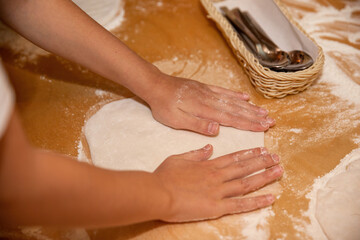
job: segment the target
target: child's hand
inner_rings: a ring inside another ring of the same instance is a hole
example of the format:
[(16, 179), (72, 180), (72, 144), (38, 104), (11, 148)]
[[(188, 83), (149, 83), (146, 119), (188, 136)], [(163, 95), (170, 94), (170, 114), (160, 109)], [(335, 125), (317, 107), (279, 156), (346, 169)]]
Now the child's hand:
[[(155, 170), (154, 174), (158, 177), (165, 188), (170, 194), (171, 203), (170, 208), (162, 219), (163, 221), (177, 222), (190, 221), (216, 218), (224, 215), (251, 211), (260, 208), (271, 205), (274, 201), (274, 196), (270, 194), (255, 197), (241, 198), (232, 198), (234, 197), (244, 195), (274, 181), (282, 176), (283, 170), (279, 165), (279, 158), (276, 154), (269, 155), (264, 148), (251, 149), (237, 152), (207, 161), (212, 153), (212, 146), (207, 144), (204, 148), (186, 153), (169, 157)], [(265, 171), (251, 176), (248, 175), (265, 168)]]
[(150, 89), (151, 93), (147, 101), (151, 107), (154, 118), (160, 122), (175, 129), (186, 129), (206, 135), (217, 135), (219, 130), (219, 125), (229, 126), (244, 130), (259, 131), (265, 131), (276, 123), (274, 120), (267, 116), (268, 111), (247, 102), (250, 97), (246, 94), (236, 92), (219, 87), (207, 85), (196, 81), (182, 78), (172, 77), (161, 73), (155, 89)]

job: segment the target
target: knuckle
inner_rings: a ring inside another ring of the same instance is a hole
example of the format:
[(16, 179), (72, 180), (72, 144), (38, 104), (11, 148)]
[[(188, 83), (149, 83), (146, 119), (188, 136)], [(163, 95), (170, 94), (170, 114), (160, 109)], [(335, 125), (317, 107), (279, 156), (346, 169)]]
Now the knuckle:
[(226, 119), (230, 122), (237, 122), (239, 121), (239, 117), (238, 117), (231, 113), (227, 112), (225, 113), (224, 114)]
[(267, 148), (263, 147), (260, 147), (256, 149), (258, 149), (258, 150), (257, 154), (262, 155), (268, 154), (268, 152)]
[(252, 149), (252, 153), (254, 157), (261, 156), (262, 154), (262, 147), (260, 147)]
[(216, 170), (214, 170), (210, 172), (210, 178), (216, 182), (218, 182), (222, 180), (223, 179), (223, 175), (222, 171)]
[(235, 152), (237, 153), (233, 153), (231, 156), (234, 162), (239, 162), (244, 154), (241, 152)]
[(208, 132), (211, 127), (210, 125), (209, 127), (210, 123), (210, 122), (203, 120), (198, 120), (196, 123), (196, 129), (198, 129), (203, 132)]
[(219, 116), (222, 120), (227, 122), (230, 123), (236, 120), (234, 115), (228, 112), (224, 111), (219, 111)]
[(253, 130), (257, 130), (258, 128), (258, 124), (254, 121), (250, 121), (249, 126), (249, 128)]
[(253, 200), (254, 203), (252, 204), (254, 204), (256, 208), (260, 208), (264, 206), (263, 205), (261, 201), (259, 201)]
[(245, 202), (241, 199), (237, 199), (235, 202), (235, 208), (239, 211), (240, 209), (240, 211), (244, 210), (246, 206)]
[(245, 179), (240, 180), (240, 185), (243, 190), (243, 191), (247, 192), (246, 191), (250, 190), (250, 182), (247, 178), (243, 178)]
[(234, 165), (236, 171), (238, 176), (242, 176), (247, 175), (253, 172), (253, 167), (248, 164), (245, 162), (237, 162), (236, 165)]
[(246, 175), (248, 175), (254, 172), (255, 171), (253, 167), (248, 165), (246, 166), (244, 166), (242, 170), (242, 173)]
[(235, 166), (240, 169), (246, 168), (245, 169), (249, 167), (249, 164), (246, 162), (242, 161), (238, 161)]

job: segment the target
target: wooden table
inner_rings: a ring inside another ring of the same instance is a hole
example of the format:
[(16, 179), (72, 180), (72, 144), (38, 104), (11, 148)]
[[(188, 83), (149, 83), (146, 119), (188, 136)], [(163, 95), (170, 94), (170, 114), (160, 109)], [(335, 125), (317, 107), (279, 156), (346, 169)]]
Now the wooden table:
[[(300, 94), (282, 99), (267, 100), (256, 92), (213, 22), (206, 18), (206, 13), (197, 0), (173, 0), (153, 1), (125, 0), (125, 22), (113, 33), (141, 56), (169, 74), (186, 77), (236, 90), (247, 92), (251, 95), (251, 101), (270, 110), (270, 114), (278, 123), (265, 134), (265, 146), (281, 156), (285, 174), (280, 182), (267, 188), (279, 194), (279, 198), (272, 208), (274, 214), (269, 217), (262, 231), (273, 239), (305, 239), (309, 238), (301, 228), (309, 221), (302, 213), (308, 209), (308, 200), (305, 196), (310, 189), (314, 179), (325, 174), (335, 167), (344, 156), (360, 145), (360, 108), (333, 94), (333, 86), (325, 80), (318, 81), (308, 90)], [(95, 105), (131, 96), (131, 92), (121, 86), (100, 77), (73, 63), (52, 55), (46, 55), (33, 58), (30, 52), (16, 51), (11, 45), (0, 45), (0, 52), (17, 94), (17, 106), (20, 111), (26, 133), (31, 143), (38, 147), (77, 157), (79, 143), (84, 122)], [(150, 222), (129, 226), (95, 230), (74, 229), (64, 230), (45, 228), (37, 228), (42, 238), (23, 233), (31, 230), (11, 229), (0, 229), (0, 236), (12, 239), (190, 239), (233, 239), (242, 239), (242, 227), (246, 226), (246, 215), (237, 215), (200, 223), (176, 224), (167, 224), (159, 222)], [(347, 24), (346, 20), (319, 24), (319, 29), (310, 34), (320, 36), (321, 39), (338, 43), (345, 48), (351, 46), (354, 50), (353, 54), (344, 53), (341, 49), (324, 49), (327, 58), (332, 58), (350, 79), (360, 82), (360, 39), (349, 39), (349, 34), (360, 31), (360, 9), (351, 14), (352, 24)], [(317, 0), (313, 1), (285, 0), (283, 1), (298, 20), (323, 8), (331, 8), (336, 12), (342, 11), (348, 6), (360, 6), (360, 1)]]

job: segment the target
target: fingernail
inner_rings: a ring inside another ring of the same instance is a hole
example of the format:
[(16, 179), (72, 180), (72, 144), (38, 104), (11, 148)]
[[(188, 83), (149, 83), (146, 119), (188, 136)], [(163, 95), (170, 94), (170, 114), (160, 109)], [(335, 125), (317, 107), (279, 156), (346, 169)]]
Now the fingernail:
[(268, 152), (268, 151), (265, 147), (261, 147), (260, 150), (260, 154), (263, 155), (267, 154)]
[(261, 108), (259, 110), (260, 113), (266, 115), (264, 114), (268, 114), (268, 110)]
[(275, 200), (274, 196), (272, 194), (268, 194), (267, 196), (266, 194), (266, 198), (268, 202), (274, 202)]
[(243, 97), (247, 99), (251, 98), (250, 97), (249, 94), (245, 93), (243, 93)]
[(276, 154), (271, 154), (271, 157), (275, 163), (279, 163), (280, 161), (280, 157)]
[(268, 117), (266, 117), (266, 122), (271, 125), (275, 123), (275, 119)]
[(261, 126), (263, 126), (265, 128), (269, 128), (269, 125), (267, 121), (265, 120), (260, 122)]
[(208, 144), (204, 147), (202, 148), (207, 151), (211, 149), (211, 145), (209, 144)]
[(283, 172), (283, 168), (280, 166), (276, 166), (272, 168), (271, 171), (271, 175), (278, 175), (278, 174)]
[(219, 124), (216, 122), (211, 122), (208, 126), (208, 132), (211, 134), (216, 134), (218, 131)]

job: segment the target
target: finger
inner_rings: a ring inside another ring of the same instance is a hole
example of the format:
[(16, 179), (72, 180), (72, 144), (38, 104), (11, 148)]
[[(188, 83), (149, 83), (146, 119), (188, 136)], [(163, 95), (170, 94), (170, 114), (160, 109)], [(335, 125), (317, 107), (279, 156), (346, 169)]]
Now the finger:
[(240, 117), (232, 115), (224, 115), (226, 116), (222, 119), (218, 120), (218, 122), (222, 125), (226, 126), (230, 126), (243, 130), (248, 130), (258, 132), (263, 132), (267, 130), (272, 126), (275, 125), (275, 121), (273, 119), (269, 118), (265, 118), (261, 120), (248, 118), (242, 116)]
[(217, 135), (219, 132), (219, 123), (216, 122), (212, 120), (207, 119), (203, 119), (190, 114), (185, 112), (182, 112), (181, 118), (182, 118), (181, 124), (181, 129), (191, 130), (192, 131), (206, 135), (213, 136)]
[[(190, 116), (196, 116), (202, 119), (208, 119), (220, 123), (221, 125), (233, 127), (240, 129), (246, 130), (257, 131), (266, 131), (270, 127), (273, 120), (269, 118), (261, 117), (257, 116), (253, 116), (249, 118), (249, 116), (244, 116), (243, 109), (239, 108), (235, 109), (229, 109), (228, 104), (224, 104), (223, 108), (219, 108), (218, 103), (211, 105), (210, 102), (205, 103), (196, 103), (199, 105), (191, 109), (182, 111), (186, 111), (188, 115), (193, 114)], [(193, 110), (196, 109), (196, 112)]]
[(212, 145), (208, 144), (206, 146), (200, 149), (194, 150), (186, 153), (175, 155), (174, 156), (174, 157), (185, 160), (196, 161), (203, 161), (209, 159), (212, 154), (213, 150), (213, 149)]
[(214, 108), (219, 111), (222, 112), (226, 112), (230, 113), (235, 116), (243, 117), (249, 120), (257, 122), (262, 122), (271, 126), (275, 125), (275, 120), (272, 118), (268, 116), (268, 111), (264, 109), (250, 103), (243, 101), (227, 101), (227, 103), (224, 99), (223, 101), (218, 101), (214, 104), (208, 105), (208, 107)]
[(259, 148), (248, 149), (236, 152), (219, 157), (213, 160), (212, 163), (218, 168), (223, 168), (228, 166), (236, 162), (254, 158), (268, 153), (267, 149), (263, 147), (259, 147)]
[(224, 88), (216, 86), (210, 85), (209, 84), (209, 88), (213, 91), (217, 93), (224, 94), (238, 98), (239, 98), (246, 101), (250, 99), (250, 97), (247, 93), (243, 93), (234, 91)]
[(230, 214), (247, 212), (269, 206), (274, 203), (275, 199), (273, 195), (271, 194), (266, 194), (268, 195), (264, 195), (248, 198), (237, 198), (227, 199), (223, 200), (222, 208), (223, 210), (223, 215)]
[[(219, 93), (215, 93), (215, 97), (212, 92), (212, 97), (208, 97), (209, 100), (207, 105), (223, 111), (233, 112), (234, 113), (246, 111), (253, 114), (254, 116), (258, 116), (265, 117), (268, 115), (268, 111), (265, 109), (248, 102), (238, 98), (232, 96)], [(232, 109), (228, 108), (232, 106)]]
[[(181, 109), (183, 113), (188, 115), (187, 118), (194, 118), (188, 120), (189, 123), (193, 122), (200, 118), (200, 119), (208, 121), (213, 121), (221, 124), (221, 125), (234, 127), (239, 129), (255, 131), (266, 131), (270, 126), (274, 124), (274, 120), (261, 116), (255, 115), (257, 114), (249, 115), (249, 110), (241, 107), (236, 106), (227, 102), (212, 96), (213, 97), (208, 97), (206, 101), (202, 102), (195, 102), (196, 106), (192, 106), (192, 108), (188, 109)], [(194, 127), (188, 126), (187, 130), (188, 129), (208, 135), (217, 135), (211, 132), (209, 132), (203, 125), (203, 128), (194, 129)], [(191, 126), (196, 126), (194, 122)]]
[(259, 156), (255, 158), (236, 162), (227, 167), (222, 169), (220, 175), (224, 177), (224, 181), (230, 181), (235, 179), (242, 178), (254, 173), (263, 169), (269, 168), (278, 164), (279, 164), (280, 159), (278, 155), (274, 154), (268, 154), (260, 156)]
[(237, 105), (237, 106), (246, 108), (262, 116), (267, 116), (268, 114), (268, 110), (249, 102), (246, 100), (239, 99), (239, 98), (233, 95), (225, 94), (218, 92), (215, 91), (218, 102), (232, 103)]
[[(259, 116), (263, 116), (264, 117), (268, 115), (268, 110), (265, 109), (249, 102), (247, 101), (240, 101), (236, 99), (232, 98), (231, 98), (227, 101), (230, 103), (232, 103), (239, 107), (245, 108), (246, 109), (250, 112), (252, 112), (257, 115)], [(220, 98), (223, 96), (217, 96)]]
[(236, 116), (240, 116), (256, 121), (261, 121), (267, 118), (264, 115), (259, 113), (257, 109), (254, 109), (253, 105), (243, 101), (241, 101), (237, 103), (233, 101), (220, 100), (218, 101), (214, 101), (216, 102), (210, 104), (206, 104), (206, 107), (214, 109), (220, 112), (227, 112), (232, 114)]
[(205, 114), (200, 115), (199, 117), (204, 118), (210, 117), (211, 115), (211, 120), (215, 121), (221, 124), (222, 125), (227, 126), (234, 127), (238, 129), (254, 131), (258, 132), (265, 131), (271, 126), (265, 118), (263, 121), (258, 121), (246, 118), (247, 117), (242, 116), (238, 116), (228, 112), (223, 112), (213, 108), (209, 107), (205, 107), (203, 111)]
[(223, 184), (222, 191), (219, 193), (224, 197), (231, 197), (243, 195), (256, 190), (266, 185), (267, 184), (272, 182), (281, 177), (283, 172), (283, 168), (281, 166), (277, 165), (275, 166), (270, 168), (258, 174), (241, 179), (234, 180)]

